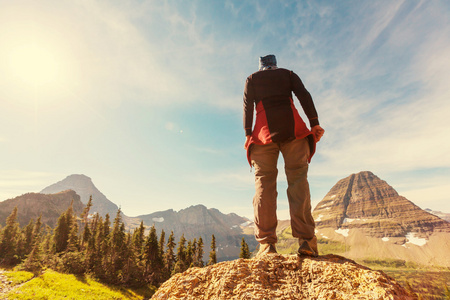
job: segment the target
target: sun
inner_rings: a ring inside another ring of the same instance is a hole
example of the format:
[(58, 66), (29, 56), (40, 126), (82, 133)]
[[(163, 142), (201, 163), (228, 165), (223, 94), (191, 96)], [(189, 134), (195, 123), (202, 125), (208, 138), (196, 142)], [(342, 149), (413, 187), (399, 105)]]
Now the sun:
[(33, 44), (22, 45), (15, 48), (10, 55), (9, 62), (11, 73), (14, 79), (20, 81), (24, 84), (30, 85), (36, 87), (48, 84), (51, 84), (57, 81), (59, 77), (59, 65), (58, 58), (52, 49), (43, 45), (39, 45), (32, 43)]

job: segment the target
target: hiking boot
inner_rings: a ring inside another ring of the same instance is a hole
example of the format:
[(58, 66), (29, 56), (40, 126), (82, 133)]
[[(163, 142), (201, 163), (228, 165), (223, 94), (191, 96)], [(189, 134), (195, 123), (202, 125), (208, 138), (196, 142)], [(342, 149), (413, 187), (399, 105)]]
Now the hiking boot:
[(260, 247), (258, 253), (255, 255), (258, 256), (268, 254), (277, 254), (277, 250), (276, 249), (275, 244), (267, 243), (269, 244), (260, 244)]
[(318, 257), (318, 253), (317, 246), (315, 248), (314, 245), (310, 245), (310, 243), (306, 240), (302, 240), (300, 246), (298, 250), (298, 255), (301, 256), (305, 256)]

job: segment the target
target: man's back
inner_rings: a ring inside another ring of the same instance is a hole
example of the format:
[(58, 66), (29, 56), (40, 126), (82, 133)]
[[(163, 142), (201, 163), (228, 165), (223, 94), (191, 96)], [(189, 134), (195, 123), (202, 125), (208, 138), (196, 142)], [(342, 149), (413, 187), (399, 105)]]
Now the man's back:
[(281, 68), (255, 72), (249, 78), (250, 83), (253, 90), (253, 95), (256, 105), (260, 101), (264, 99), (285, 99), (289, 100), (292, 94), (290, 75), (291, 72), (289, 70)]

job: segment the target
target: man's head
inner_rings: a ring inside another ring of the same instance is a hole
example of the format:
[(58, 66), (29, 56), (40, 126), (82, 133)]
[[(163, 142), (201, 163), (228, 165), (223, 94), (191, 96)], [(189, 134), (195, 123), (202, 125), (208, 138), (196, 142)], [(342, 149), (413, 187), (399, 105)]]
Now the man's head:
[(271, 54), (263, 57), (260, 57), (259, 62), (259, 70), (262, 70), (273, 69), (277, 67), (277, 63), (275, 55)]

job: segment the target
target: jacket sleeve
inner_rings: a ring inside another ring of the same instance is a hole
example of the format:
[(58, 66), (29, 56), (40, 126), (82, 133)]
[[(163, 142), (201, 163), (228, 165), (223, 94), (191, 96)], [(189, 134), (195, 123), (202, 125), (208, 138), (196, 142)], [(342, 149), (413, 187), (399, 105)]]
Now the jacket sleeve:
[(243, 103), (243, 120), (245, 132), (246, 136), (253, 134), (252, 133), (253, 118), (254, 110), (254, 92), (253, 87), (251, 81), (251, 77), (249, 77), (246, 81), (244, 90)]
[(305, 113), (309, 120), (311, 128), (319, 124), (318, 115), (310, 93), (307, 91), (304, 85), (298, 75), (291, 71), (291, 86), (294, 93), (299, 100), (302, 107)]

